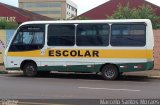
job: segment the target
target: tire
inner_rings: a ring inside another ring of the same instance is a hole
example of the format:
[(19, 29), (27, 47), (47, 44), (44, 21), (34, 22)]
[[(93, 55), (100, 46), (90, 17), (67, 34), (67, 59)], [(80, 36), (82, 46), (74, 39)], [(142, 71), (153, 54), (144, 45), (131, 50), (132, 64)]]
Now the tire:
[(119, 74), (117, 67), (113, 65), (108, 64), (108, 65), (103, 66), (101, 70), (102, 76), (105, 80), (114, 80), (118, 78)]
[(118, 79), (122, 77), (123, 76), (123, 72), (119, 72), (118, 77)]
[(37, 69), (36, 64), (32, 63), (26, 63), (23, 68), (23, 74), (28, 77), (35, 77), (37, 74)]
[(123, 72), (120, 72), (119, 74), (120, 76), (123, 75)]

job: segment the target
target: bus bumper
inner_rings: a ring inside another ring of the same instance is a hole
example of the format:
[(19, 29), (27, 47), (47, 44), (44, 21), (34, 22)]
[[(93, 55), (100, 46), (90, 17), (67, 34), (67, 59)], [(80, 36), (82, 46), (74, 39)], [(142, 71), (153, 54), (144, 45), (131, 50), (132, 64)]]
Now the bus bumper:
[(152, 70), (154, 67), (154, 61), (148, 61), (150, 62), (138, 63), (132, 63), (118, 64), (118, 67), (120, 72), (132, 72), (143, 71)]
[(151, 62), (147, 62), (147, 70), (152, 70), (154, 67), (154, 61), (149, 61)]

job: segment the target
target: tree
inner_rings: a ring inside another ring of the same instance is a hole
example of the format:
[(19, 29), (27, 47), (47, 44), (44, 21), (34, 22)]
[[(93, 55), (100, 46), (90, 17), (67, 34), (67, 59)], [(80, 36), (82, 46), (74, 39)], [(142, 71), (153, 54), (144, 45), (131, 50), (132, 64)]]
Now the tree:
[(0, 23), (0, 29), (13, 29), (18, 27), (18, 24), (15, 22), (10, 22), (3, 20), (1, 20)]
[(137, 8), (130, 8), (129, 6), (129, 2), (127, 5), (123, 6), (120, 4), (118, 6), (117, 12), (116, 10), (115, 13), (111, 16), (107, 16), (108, 19), (150, 19), (152, 21), (153, 27), (154, 29), (159, 28), (160, 28), (160, 16), (157, 16), (155, 13), (155, 11), (151, 6), (147, 5), (143, 4), (145, 5), (140, 6)]
[(129, 4), (125, 5), (127, 6), (123, 6), (120, 4), (119, 3), (117, 11), (115, 11), (115, 13), (111, 16), (107, 16), (107, 18), (112, 19), (131, 19), (132, 18), (131, 14), (132, 16), (132, 11), (129, 7)]
[(71, 20), (90, 20), (88, 17), (80, 16), (78, 17), (77, 17)]

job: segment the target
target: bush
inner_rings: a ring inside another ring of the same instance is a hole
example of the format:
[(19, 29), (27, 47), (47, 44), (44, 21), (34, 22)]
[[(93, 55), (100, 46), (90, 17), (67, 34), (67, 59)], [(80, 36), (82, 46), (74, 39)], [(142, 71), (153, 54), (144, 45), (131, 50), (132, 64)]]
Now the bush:
[(13, 29), (18, 27), (18, 24), (15, 22), (10, 22), (3, 20), (1, 20), (0, 23), (0, 29)]

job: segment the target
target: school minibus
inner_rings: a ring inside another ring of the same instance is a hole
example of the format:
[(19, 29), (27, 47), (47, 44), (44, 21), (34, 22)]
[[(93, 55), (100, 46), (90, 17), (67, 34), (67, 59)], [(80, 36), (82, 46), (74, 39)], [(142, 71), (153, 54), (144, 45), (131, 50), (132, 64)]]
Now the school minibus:
[(94, 72), (102, 75), (103, 78), (109, 80), (113, 80), (117, 78), (121, 74), (124, 72), (132, 72), (150, 70), (152, 69), (154, 64), (153, 53), (154, 42), (153, 35), (152, 25), (150, 20), (146, 19), (120, 19), (116, 20), (78, 20), (56, 21), (34, 21), (26, 22), (20, 25), (13, 36), (10, 42), (5, 51), (4, 59), (4, 63), (7, 70), (22, 70), (25, 76), (31, 77), (35, 76), (39, 73), (47, 73), (51, 71), (66, 72), (79, 72), (83, 73)]

